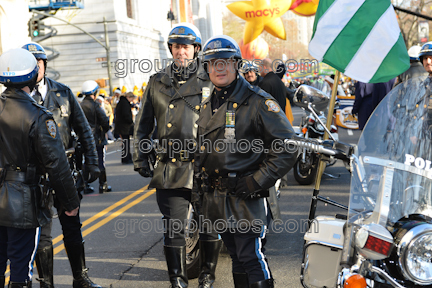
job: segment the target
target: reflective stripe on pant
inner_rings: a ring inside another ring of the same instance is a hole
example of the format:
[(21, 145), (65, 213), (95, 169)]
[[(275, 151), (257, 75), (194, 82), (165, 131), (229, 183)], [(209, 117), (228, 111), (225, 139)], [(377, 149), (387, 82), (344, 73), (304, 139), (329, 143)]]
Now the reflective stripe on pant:
[(24, 282), (32, 280), (33, 272), (33, 265), (34, 259), (39, 242), (40, 228), (23, 229), (0, 226), (0, 275), (4, 275), (8, 258), (10, 261), (10, 281), (15, 282)]
[[(229, 232), (229, 231), (221, 234), (222, 239), (227, 248), (232, 259), (232, 273), (247, 273), (249, 278), (249, 283), (253, 283), (272, 278), (271, 272), (266, 258), (264, 253), (265, 249), (264, 248), (266, 241), (265, 237), (266, 231), (266, 226), (262, 226), (261, 228), (257, 227), (250, 228), (248, 231), (239, 231), (237, 230)], [(253, 230), (257, 231), (261, 230), (261, 232), (254, 232)]]
[[(160, 211), (163, 215), (164, 231), (164, 245), (169, 246), (186, 246), (184, 228), (187, 224), (187, 217), (191, 196), (191, 190), (187, 189), (157, 189), (156, 194), (157, 201)], [(219, 238), (218, 233), (208, 234), (200, 233), (200, 240), (215, 240)], [(199, 226), (194, 228), (199, 229)]]

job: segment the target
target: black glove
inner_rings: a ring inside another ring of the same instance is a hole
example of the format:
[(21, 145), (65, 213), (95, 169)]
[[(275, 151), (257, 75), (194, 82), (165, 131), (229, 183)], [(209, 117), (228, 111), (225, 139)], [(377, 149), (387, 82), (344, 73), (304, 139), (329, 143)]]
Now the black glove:
[(89, 183), (91, 183), (98, 179), (98, 178), (100, 174), (100, 170), (98, 166), (96, 165), (86, 165), (86, 168), (84, 169), (87, 169), (90, 176), (88, 180), (86, 181)]
[(153, 171), (152, 171), (148, 162), (148, 159), (147, 159), (143, 161), (143, 166), (137, 169), (139, 173), (141, 176), (146, 178), (151, 177), (149, 178), (153, 177)]
[(254, 193), (258, 191), (263, 190), (262, 189), (259, 184), (255, 181), (252, 175), (248, 175), (250, 176), (243, 177), (238, 180), (235, 190), (235, 195), (240, 198), (244, 200), (251, 196)]

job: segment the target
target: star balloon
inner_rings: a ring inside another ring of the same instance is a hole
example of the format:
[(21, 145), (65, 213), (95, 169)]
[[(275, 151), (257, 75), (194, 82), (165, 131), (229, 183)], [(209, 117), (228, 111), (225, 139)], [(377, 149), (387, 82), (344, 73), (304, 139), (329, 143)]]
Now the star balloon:
[(319, 2), (319, 0), (294, 0), (290, 8), (295, 14), (302, 16), (311, 16), (315, 15)]
[(286, 40), (286, 32), (280, 17), (287, 11), (289, 10), (293, 0), (253, 0), (251, 1), (241, 1), (232, 3), (226, 6), (232, 13), (246, 21), (243, 39), (244, 44), (249, 43), (258, 37), (264, 30), (274, 36)]

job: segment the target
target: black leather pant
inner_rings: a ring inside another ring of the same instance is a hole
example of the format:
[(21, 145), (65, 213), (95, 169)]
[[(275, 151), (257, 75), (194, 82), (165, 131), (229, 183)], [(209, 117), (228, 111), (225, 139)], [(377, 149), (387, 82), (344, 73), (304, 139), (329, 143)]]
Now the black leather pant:
[[(63, 239), (65, 243), (82, 243), (83, 239), (81, 232), (81, 227), (82, 225), (80, 221), (79, 213), (75, 216), (67, 216), (63, 211), (58, 217), (60, 221), (64, 238)], [(52, 229), (52, 222), (49, 223), (41, 227), (41, 231), (39, 244), (38, 249), (42, 249), (51, 245), (52, 245), (52, 235), (51, 237)]]
[[(186, 246), (185, 237), (185, 228), (188, 223), (187, 218), (189, 206), (191, 199), (191, 190), (187, 189), (157, 189), (156, 193), (157, 201), (160, 210), (163, 215), (164, 229), (164, 245), (169, 246)], [(209, 241), (218, 239), (218, 234), (214, 233), (208, 233), (204, 230), (200, 230), (200, 239)], [(200, 229), (199, 225), (194, 225), (196, 229)], [(195, 222), (199, 224), (199, 220)]]

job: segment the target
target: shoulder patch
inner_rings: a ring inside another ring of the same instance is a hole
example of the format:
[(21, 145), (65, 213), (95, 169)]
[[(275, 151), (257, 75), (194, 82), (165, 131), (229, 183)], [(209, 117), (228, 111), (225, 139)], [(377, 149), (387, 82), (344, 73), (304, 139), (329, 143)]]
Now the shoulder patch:
[(51, 136), (51, 137), (55, 138), (56, 137), (57, 129), (56, 122), (55, 124), (54, 120), (50, 119), (51, 120), (46, 120), (46, 126), (48, 131)]
[(265, 101), (266, 106), (267, 104), (268, 110), (269, 111), (271, 111), (277, 113), (281, 111), (279, 110), (281, 110), (279, 106), (274, 100), (269, 99)]

